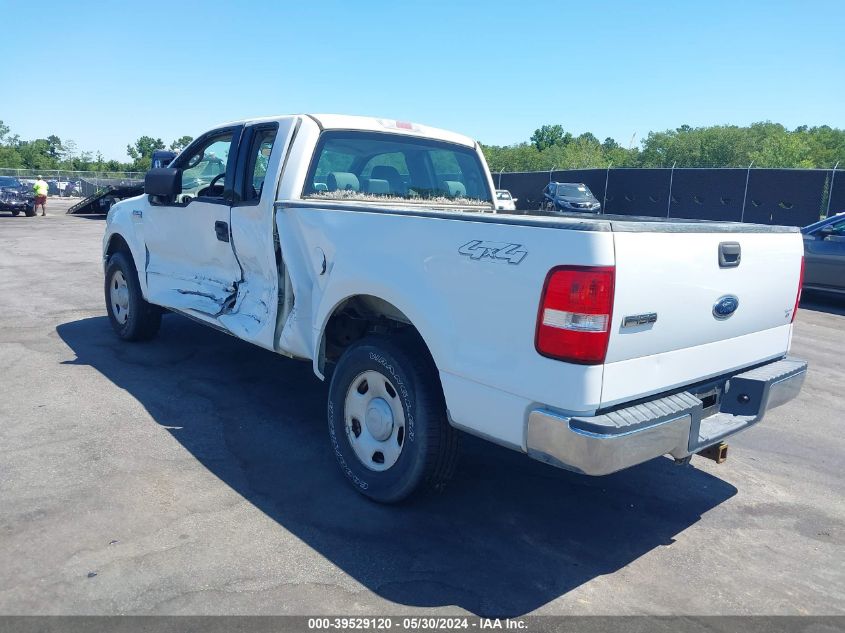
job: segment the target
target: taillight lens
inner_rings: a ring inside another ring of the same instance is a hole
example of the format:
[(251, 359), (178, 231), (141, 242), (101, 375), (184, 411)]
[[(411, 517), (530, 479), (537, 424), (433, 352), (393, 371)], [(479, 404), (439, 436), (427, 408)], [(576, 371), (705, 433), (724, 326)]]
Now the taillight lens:
[(615, 267), (586, 267), (566, 266), (553, 268), (547, 276), (540, 303), (535, 340), (535, 346), (538, 352), (544, 356), (579, 364), (601, 364), (605, 361), (610, 334), (614, 289)]
[(799, 279), (796, 299), (793, 311), (792, 313), (791, 322), (794, 322), (801, 298), (803, 283), (805, 268), (805, 260), (803, 254), (801, 258), (801, 263)]

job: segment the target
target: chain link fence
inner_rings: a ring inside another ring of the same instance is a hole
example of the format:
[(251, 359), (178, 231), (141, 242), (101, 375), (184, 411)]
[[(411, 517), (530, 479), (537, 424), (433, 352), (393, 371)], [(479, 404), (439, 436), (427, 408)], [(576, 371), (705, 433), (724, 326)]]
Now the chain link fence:
[(145, 176), (145, 172), (111, 171), (90, 171), (44, 170), (0, 168), (0, 176), (8, 176), (15, 177), (24, 183), (31, 185), (40, 176), (47, 181), (49, 189), (49, 195), (65, 197), (87, 197), (109, 186), (127, 186), (142, 183)]

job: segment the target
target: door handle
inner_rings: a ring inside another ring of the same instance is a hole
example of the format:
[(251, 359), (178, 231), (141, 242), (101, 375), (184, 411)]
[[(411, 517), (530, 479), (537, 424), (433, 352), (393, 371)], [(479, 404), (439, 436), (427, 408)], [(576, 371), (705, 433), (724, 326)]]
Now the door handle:
[(228, 223), (221, 221), (216, 221), (214, 226), (216, 235), (219, 241), (228, 242), (230, 241), (229, 232), (229, 227)]
[(737, 242), (723, 242), (719, 244), (718, 255), (718, 259), (720, 268), (727, 268), (739, 266), (741, 259), (741, 245)]

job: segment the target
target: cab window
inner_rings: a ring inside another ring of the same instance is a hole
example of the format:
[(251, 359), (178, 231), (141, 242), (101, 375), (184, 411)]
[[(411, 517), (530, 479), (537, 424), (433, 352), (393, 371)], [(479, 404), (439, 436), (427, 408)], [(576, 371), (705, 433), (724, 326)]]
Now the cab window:
[(271, 128), (260, 128), (255, 131), (249, 152), (249, 160), (245, 173), (244, 202), (257, 202), (260, 198), (264, 188), (270, 158), (277, 131), (275, 125)]
[(456, 144), (397, 134), (356, 131), (329, 131), (322, 133), (303, 193), (303, 197), (339, 200), (379, 200), (411, 203), (468, 206), (489, 206), (492, 200), (483, 165), (474, 149)]
[(226, 176), (227, 171), (230, 167), (229, 158), (232, 146), (233, 132), (230, 130), (208, 137), (190, 148), (170, 166), (182, 169), (182, 188), (175, 201), (176, 205), (185, 205), (198, 198), (208, 199), (210, 201), (223, 201)]

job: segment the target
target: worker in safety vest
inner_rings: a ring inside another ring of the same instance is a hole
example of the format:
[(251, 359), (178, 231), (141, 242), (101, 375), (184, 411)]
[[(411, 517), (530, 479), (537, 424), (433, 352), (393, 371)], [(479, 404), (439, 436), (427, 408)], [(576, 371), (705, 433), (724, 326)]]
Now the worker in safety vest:
[(49, 190), (48, 183), (39, 175), (33, 186), (33, 190), (35, 194), (34, 211), (37, 213), (38, 206), (40, 205), (42, 209), (42, 216), (46, 216), (46, 203), (48, 191)]

